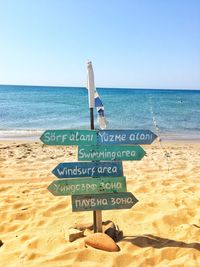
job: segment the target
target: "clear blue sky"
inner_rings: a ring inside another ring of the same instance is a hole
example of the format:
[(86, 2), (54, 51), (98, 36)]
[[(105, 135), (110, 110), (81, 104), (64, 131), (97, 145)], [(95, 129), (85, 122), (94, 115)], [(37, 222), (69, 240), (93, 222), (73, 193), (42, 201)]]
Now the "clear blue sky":
[(65, 86), (86, 86), (86, 63), (88, 59), (92, 61), (95, 74), (95, 82), (97, 87), (161, 88), (183, 88), (200, 89), (200, 0), (92, 0), (0, 0), (0, 84), (60, 85)]

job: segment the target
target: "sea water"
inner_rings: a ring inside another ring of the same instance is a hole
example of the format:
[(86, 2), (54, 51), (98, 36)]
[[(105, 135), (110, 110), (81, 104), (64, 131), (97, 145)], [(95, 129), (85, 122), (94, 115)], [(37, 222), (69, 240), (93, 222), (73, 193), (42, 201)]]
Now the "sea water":
[[(104, 105), (107, 124), (107, 129), (138, 129), (151, 130), (163, 139), (200, 140), (200, 90), (180, 90), (146, 89), (105, 88), (97, 88), (99, 94)], [(0, 85), (0, 139), (33, 138), (38, 138), (45, 129), (90, 129), (90, 115), (88, 105), (88, 92), (86, 88), (80, 87), (54, 87), (32, 86), (22, 86)], [(95, 128), (99, 128), (97, 121), (97, 113), (94, 109)]]

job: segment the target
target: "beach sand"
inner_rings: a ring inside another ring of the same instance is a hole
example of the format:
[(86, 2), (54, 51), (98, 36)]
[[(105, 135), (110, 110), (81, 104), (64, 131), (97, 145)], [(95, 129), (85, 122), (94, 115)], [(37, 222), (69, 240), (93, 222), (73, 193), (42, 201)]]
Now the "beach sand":
[(42, 267), (79, 266), (90, 267), (95, 266), (112, 267), (139, 266), (180, 267), (184, 266), (191, 267), (200, 267), (200, 143), (168, 142), (162, 144), (162, 148), (157, 140), (151, 146), (142, 146), (148, 154), (140, 161), (123, 161), (124, 174), (127, 180), (127, 191), (132, 192), (139, 202), (129, 210), (117, 210), (103, 211), (103, 221), (111, 220), (123, 231), (124, 237), (117, 243), (120, 248), (120, 252), (108, 252), (84, 246), (84, 237), (72, 242), (67, 241), (68, 229), (76, 223), (90, 224), (93, 220), (92, 212), (72, 212), (71, 205), (71, 198), (67, 196), (54, 196), (47, 190), (47, 186), (56, 178), (51, 172), (58, 163), (65, 162), (77, 161), (77, 147), (60, 147), (43, 145), (39, 142), (17, 141), (0, 141), (0, 239), (3, 244), (0, 248), (0, 267), (6, 267), (37, 266)]

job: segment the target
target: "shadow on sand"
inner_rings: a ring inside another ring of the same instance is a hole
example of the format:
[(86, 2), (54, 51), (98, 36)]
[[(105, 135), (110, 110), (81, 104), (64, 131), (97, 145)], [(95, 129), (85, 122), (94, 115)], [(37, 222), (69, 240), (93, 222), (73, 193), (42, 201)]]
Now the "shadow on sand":
[(147, 235), (137, 236), (124, 236), (122, 240), (121, 238), (121, 241), (125, 241), (130, 242), (135, 245), (142, 248), (151, 247), (159, 249), (167, 247), (173, 247), (188, 248), (192, 248), (197, 250), (200, 251), (200, 243), (186, 243), (181, 241), (177, 241), (163, 238), (156, 236), (148, 234)]

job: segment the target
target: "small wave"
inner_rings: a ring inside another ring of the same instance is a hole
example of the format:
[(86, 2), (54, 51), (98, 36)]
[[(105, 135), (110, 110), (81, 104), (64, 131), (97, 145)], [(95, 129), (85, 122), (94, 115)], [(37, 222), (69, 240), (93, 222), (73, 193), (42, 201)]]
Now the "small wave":
[(199, 131), (183, 131), (181, 132), (164, 132), (161, 134), (160, 135), (161, 139), (167, 141), (198, 141), (199, 143), (200, 139), (200, 136)]
[(39, 138), (44, 131), (42, 130), (22, 130), (16, 129), (18, 130), (13, 129), (11, 130), (0, 130), (0, 139), (6, 139), (10, 140), (17, 139), (28, 139), (32, 140), (33, 139), (39, 139)]

